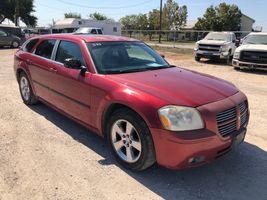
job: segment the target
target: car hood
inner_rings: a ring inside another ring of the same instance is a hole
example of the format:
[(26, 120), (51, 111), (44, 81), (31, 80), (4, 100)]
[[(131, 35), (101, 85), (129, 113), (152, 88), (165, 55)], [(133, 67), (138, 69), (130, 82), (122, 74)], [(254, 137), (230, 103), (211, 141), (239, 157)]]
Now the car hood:
[(267, 52), (267, 45), (251, 44), (244, 44), (246, 45), (242, 45), (237, 48), (236, 51), (244, 51), (242, 50), (251, 51), (260, 51)]
[(215, 40), (207, 40), (203, 39), (203, 40), (198, 41), (198, 44), (204, 44), (219, 45), (223, 45), (229, 43), (227, 41)]
[(150, 71), (130, 73), (125, 74), (107, 75), (107, 77), (117, 82), (133, 89), (141, 91), (157, 97), (163, 100), (169, 104), (189, 106), (195, 107), (209, 103), (221, 100), (228, 97), (233, 95), (238, 92), (238, 89), (232, 84), (226, 81), (210, 76), (191, 71), (176, 67), (175, 67)]

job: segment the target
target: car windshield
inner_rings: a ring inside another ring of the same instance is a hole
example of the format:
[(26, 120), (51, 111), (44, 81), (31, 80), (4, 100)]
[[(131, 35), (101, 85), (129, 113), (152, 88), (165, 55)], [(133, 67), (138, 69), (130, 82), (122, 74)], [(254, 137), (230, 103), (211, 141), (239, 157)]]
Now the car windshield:
[(215, 40), (226, 41), (230, 41), (230, 34), (226, 33), (210, 33), (204, 38), (207, 40)]
[(267, 35), (249, 35), (251, 36), (247, 36), (244, 40), (242, 44), (262, 44), (267, 45)]
[(141, 42), (96, 42), (94, 43), (87, 43), (88, 48), (91, 54), (93, 60), (98, 72), (102, 74), (110, 74), (127, 73), (145, 71), (150, 70), (154, 70), (171, 67), (162, 57), (149, 47), (145, 44)]

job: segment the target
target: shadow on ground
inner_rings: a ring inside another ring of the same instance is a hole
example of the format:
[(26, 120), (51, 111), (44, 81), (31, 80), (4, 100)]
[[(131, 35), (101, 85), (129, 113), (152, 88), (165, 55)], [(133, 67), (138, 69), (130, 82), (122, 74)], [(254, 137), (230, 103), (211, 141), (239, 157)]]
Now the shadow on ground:
[[(143, 172), (136, 173), (123, 169), (126, 173), (156, 194), (165, 199), (247, 199), (267, 199), (267, 153), (260, 148), (252, 144), (246, 142), (241, 145), (232, 151), (226, 156), (208, 165), (188, 170), (178, 171), (169, 170), (156, 165), (149, 169)], [(104, 140), (94, 134), (91, 134), (88, 130), (43, 104), (29, 107), (34, 111), (43, 116), (72, 137), (79, 142), (103, 157), (104, 159), (99, 161), (99, 165), (117, 165), (110, 152)]]
[[(204, 60), (199, 61), (199, 63), (208, 64), (210, 64), (220, 66), (229, 67), (233, 68), (233, 66), (231, 64), (227, 65), (225, 60), (208, 59), (204, 59)], [(267, 71), (266, 71), (258, 69), (237, 69), (239, 70), (234, 70), (241, 73), (247, 73), (261, 75), (267, 75)], [(265, 69), (267, 70), (267, 68)]]

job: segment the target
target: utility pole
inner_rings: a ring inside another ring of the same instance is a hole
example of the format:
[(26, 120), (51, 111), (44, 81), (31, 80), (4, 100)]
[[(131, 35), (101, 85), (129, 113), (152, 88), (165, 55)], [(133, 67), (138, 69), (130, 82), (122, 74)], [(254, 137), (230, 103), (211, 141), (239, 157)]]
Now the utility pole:
[(161, 37), (162, 23), (162, 0), (160, 0), (160, 25), (159, 30), (160, 28), (159, 32), (160, 30), (159, 35), (159, 43), (161, 43)]
[(18, 26), (19, 26), (19, 0), (16, 0), (15, 9), (15, 25)]

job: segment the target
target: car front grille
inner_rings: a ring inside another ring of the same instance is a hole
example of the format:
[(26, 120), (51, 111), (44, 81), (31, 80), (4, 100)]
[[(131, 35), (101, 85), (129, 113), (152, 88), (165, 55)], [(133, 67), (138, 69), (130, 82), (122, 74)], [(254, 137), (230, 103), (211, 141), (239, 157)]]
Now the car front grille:
[(250, 51), (242, 51), (240, 54), (240, 61), (249, 62), (257, 63), (262, 64), (267, 64), (267, 52)]
[(205, 51), (218, 52), (220, 51), (220, 45), (213, 45), (203, 44), (199, 44), (199, 50)]
[(247, 121), (248, 119), (248, 106), (247, 101), (241, 102), (238, 106), (234, 107), (228, 109), (218, 113), (216, 116), (218, 131), (223, 137), (225, 137), (238, 130), (240, 128), (237, 126), (243, 127)]

